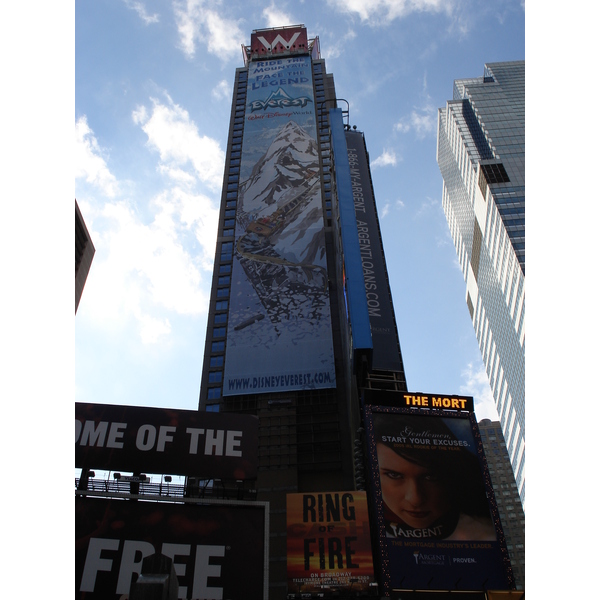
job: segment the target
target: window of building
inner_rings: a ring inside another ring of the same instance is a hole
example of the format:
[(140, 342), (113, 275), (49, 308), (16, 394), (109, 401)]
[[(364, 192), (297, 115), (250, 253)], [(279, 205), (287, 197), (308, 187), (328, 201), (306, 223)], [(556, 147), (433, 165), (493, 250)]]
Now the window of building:
[(226, 333), (226, 328), (224, 327), (215, 327), (213, 330), (213, 337), (216, 338), (221, 337), (225, 337)]
[(222, 324), (227, 322), (227, 313), (218, 313), (220, 314), (216, 314), (214, 320), (214, 324)]
[(230, 283), (230, 276), (220, 276), (218, 280), (218, 285), (229, 285)]
[(212, 342), (211, 348), (211, 352), (215, 353), (218, 352), (223, 352), (225, 343), (224, 341), (219, 341), (217, 342)]
[(219, 288), (217, 291), (217, 297), (221, 298), (228, 297), (229, 293), (229, 288)]
[(212, 404), (206, 406), (206, 412), (219, 412), (219, 404)]
[(235, 217), (236, 211), (234, 210), (226, 210), (225, 212), (225, 216), (226, 218)]
[(215, 387), (213, 388), (209, 388), (208, 391), (208, 399), (213, 399), (220, 398), (221, 394), (221, 388), (219, 387)]
[(223, 236), (226, 237), (233, 237), (234, 233), (234, 229), (225, 229), (223, 232)]
[(209, 383), (221, 383), (222, 379), (222, 372), (220, 371), (211, 371), (213, 372), (209, 372)]
[(221, 356), (215, 356), (210, 358), (210, 367), (222, 367), (224, 362), (224, 358), (221, 354)]
[(227, 310), (228, 306), (228, 301), (226, 300), (222, 300), (224, 301), (218, 301), (216, 304), (216, 309), (217, 311), (222, 310)]
[(235, 220), (233, 219), (228, 219), (224, 221), (224, 227), (227, 228), (233, 228), (235, 225)]
[(219, 273), (222, 274), (227, 273), (231, 273), (231, 264), (227, 264), (225, 265), (221, 265), (219, 268)]

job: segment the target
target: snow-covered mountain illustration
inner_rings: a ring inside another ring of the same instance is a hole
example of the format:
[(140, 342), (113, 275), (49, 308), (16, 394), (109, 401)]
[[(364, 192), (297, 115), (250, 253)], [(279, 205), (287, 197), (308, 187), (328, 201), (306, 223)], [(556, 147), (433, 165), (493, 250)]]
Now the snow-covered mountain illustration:
[[(314, 323), (329, 318), (329, 308), (318, 149), (315, 140), (297, 123), (291, 121), (283, 125), (255, 166), (249, 178), (241, 184), (238, 196), (236, 256), (252, 289), (243, 299), (232, 297), (232, 303), (239, 304), (239, 322), (252, 318), (258, 311), (248, 298), (256, 297), (268, 314), (270, 323), (301, 319)], [(265, 329), (267, 321), (244, 329), (244, 336), (250, 335), (250, 330)]]
[(249, 178), (241, 184), (238, 199), (238, 220), (242, 226), (238, 231), (246, 230), (246, 236), (260, 237), (283, 259), (292, 264), (312, 264), (325, 267), (322, 213), (319, 172), (319, 158), (316, 140), (309, 136), (304, 129), (291, 120), (282, 127), (266, 151), (254, 167)]

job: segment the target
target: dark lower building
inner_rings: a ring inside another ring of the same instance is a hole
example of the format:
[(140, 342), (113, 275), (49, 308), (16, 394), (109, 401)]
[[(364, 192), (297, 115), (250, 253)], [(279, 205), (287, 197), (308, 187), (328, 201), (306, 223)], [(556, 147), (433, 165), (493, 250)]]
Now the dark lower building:
[(304, 26), (253, 31), (250, 46), (244, 49), (245, 66), (236, 70), (200, 398), (200, 410), (254, 414), (259, 417), (259, 471), (256, 483), (257, 499), (270, 502), (270, 599), (286, 598), (286, 493), (364, 489), (363, 474), (355, 469), (354, 444), (360, 435), (359, 386), (407, 390), (363, 135), (350, 129), (348, 111), (338, 106), (333, 79), (319, 55), (319, 38), (309, 40)]

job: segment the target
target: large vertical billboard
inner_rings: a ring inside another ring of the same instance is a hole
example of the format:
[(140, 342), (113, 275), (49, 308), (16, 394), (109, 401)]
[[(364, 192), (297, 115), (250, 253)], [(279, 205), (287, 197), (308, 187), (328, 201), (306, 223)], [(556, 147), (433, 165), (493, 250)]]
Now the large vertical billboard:
[(363, 592), (375, 581), (371, 549), (367, 501), (366, 493), (359, 491), (343, 492), (322, 492), (287, 494), (287, 537), (288, 593), (313, 593), (328, 590)]
[(345, 135), (350, 169), (350, 176), (358, 234), (362, 266), (373, 347), (372, 365), (374, 369), (388, 370), (400, 372), (404, 371), (400, 354), (393, 306), (391, 298), (383, 249), (378, 222), (363, 134), (355, 131), (346, 131)]
[(369, 451), (369, 465), (377, 523), (379, 564), (384, 591), (419, 589), (446, 590), (514, 589), (514, 580), (488, 474), (484, 466), (482, 446), (473, 412), (427, 411), (377, 406), (365, 406), (365, 421)]
[(302, 56), (250, 62), (248, 69), (247, 97), (239, 185), (223, 393), (227, 395), (335, 387), (335, 376), (322, 201), (319, 155), (310, 57)]
[(208, 504), (201, 505), (77, 497), (75, 504), (75, 520), (76, 542), (75, 548), (76, 600), (122, 600), (128, 597), (131, 585), (140, 574), (143, 558), (158, 552), (172, 559), (179, 586), (179, 599), (229, 600), (266, 599), (268, 595), (268, 533), (265, 535), (268, 503)]

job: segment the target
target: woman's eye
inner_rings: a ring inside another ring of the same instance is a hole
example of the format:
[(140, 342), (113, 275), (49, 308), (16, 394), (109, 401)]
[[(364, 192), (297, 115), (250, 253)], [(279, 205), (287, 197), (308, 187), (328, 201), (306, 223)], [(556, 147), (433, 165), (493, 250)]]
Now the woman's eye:
[(395, 471), (387, 471), (383, 473), (385, 474), (384, 475), (391, 479), (397, 480), (398, 479), (402, 479), (404, 478), (403, 474)]

